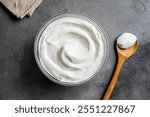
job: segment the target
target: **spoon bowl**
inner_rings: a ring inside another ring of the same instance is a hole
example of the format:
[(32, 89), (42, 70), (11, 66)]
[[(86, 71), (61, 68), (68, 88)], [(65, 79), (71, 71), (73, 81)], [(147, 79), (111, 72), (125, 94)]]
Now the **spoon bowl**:
[(119, 56), (117, 57), (122, 56), (126, 58), (126, 59), (133, 55), (137, 49), (139, 44), (139, 42), (137, 40), (136, 43), (132, 46), (130, 48), (124, 49), (121, 48), (116, 44), (117, 51)]

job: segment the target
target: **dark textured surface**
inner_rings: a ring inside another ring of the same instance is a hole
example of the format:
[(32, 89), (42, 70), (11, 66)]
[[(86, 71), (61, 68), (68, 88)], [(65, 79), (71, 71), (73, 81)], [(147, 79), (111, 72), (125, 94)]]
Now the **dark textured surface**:
[[(44, 0), (37, 10), (36, 10), (31, 18), (25, 18), (22, 20), (18, 20), (8, 11), (0, 3), (0, 99), (101, 99), (102, 96), (106, 88), (114, 70), (116, 63), (116, 55), (114, 46), (116, 38), (122, 33), (126, 32), (130, 32), (135, 34), (139, 38), (140, 42), (139, 48), (136, 54), (127, 61), (124, 65), (113, 93), (110, 99), (150, 99), (150, 14), (150, 0)], [(37, 66), (34, 58), (33, 51), (33, 45), (35, 36), (38, 30), (43, 23), (48, 19), (56, 15), (65, 12), (79, 12), (84, 13), (88, 15), (94, 19), (102, 25), (108, 36), (110, 47), (110, 54), (108, 62), (103, 72), (102, 76), (97, 75), (95, 79), (88, 83), (84, 85), (75, 87), (66, 87), (60, 86), (52, 82), (45, 77), (41, 72)]]

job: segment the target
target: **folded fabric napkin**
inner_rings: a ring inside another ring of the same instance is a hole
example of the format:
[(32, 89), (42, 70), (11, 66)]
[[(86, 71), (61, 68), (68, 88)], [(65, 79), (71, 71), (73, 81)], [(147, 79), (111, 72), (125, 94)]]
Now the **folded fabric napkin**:
[(31, 16), (35, 10), (40, 4), (42, 1), (43, 0), (0, 0), (1, 3), (11, 12), (18, 18), (22, 18), (27, 15), (27, 16)]

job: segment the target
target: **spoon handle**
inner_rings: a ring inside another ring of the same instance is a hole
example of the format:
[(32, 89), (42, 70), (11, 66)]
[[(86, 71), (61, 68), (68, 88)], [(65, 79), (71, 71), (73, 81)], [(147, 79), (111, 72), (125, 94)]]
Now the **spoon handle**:
[(109, 99), (111, 95), (117, 80), (122, 67), (126, 59), (126, 58), (120, 55), (118, 55), (118, 61), (116, 69), (113, 76), (107, 89), (103, 98), (103, 100), (108, 100)]

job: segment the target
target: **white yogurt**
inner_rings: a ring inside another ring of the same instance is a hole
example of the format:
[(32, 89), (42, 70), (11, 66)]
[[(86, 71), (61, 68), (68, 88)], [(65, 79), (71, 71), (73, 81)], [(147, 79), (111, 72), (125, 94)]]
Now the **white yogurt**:
[(125, 49), (129, 48), (130, 47), (135, 44), (136, 40), (137, 42), (137, 37), (134, 35), (130, 33), (123, 33), (123, 34), (119, 36), (117, 40), (117, 44), (120, 48)]
[(40, 60), (42, 64), (48, 73), (49, 73), (58, 80), (60, 81), (67, 82), (77, 82), (85, 80), (94, 75), (99, 69), (100, 65), (101, 65), (104, 53), (104, 46), (100, 32), (97, 29), (92, 23), (83, 19), (75, 17), (71, 17), (67, 17), (61, 18), (52, 22), (52, 23), (48, 25), (42, 34), (40, 39), (38, 51), (40, 58)]

